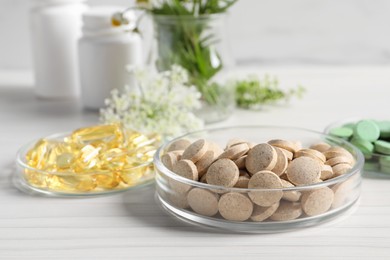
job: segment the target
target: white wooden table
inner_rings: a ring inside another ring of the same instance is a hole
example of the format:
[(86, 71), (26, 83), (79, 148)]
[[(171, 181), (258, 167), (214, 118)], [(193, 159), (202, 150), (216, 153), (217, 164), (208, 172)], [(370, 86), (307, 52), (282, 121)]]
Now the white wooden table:
[[(0, 259), (188, 259), (331, 259), (390, 259), (390, 179), (364, 177), (360, 202), (354, 211), (330, 223), (312, 228), (285, 233), (263, 235), (220, 233), (185, 224), (165, 213), (155, 201), (153, 187), (110, 196), (80, 199), (52, 198), (27, 195), (18, 191), (12, 184), (11, 179), (14, 169), (15, 153), (20, 146), (33, 139), (57, 132), (68, 131), (78, 127), (94, 124), (99, 120), (96, 113), (82, 111), (77, 101), (39, 100), (34, 97), (30, 79), (24, 75), (20, 77), (0, 72)], [(390, 67), (261, 67), (244, 70), (243, 74), (252, 71), (260, 74), (267, 73), (278, 75), (284, 88), (302, 83), (308, 91), (303, 100), (295, 101), (286, 106), (279, 106), (257, 111), (236, 111), (230, 119), (214, 126), (252, 124), (293, 125), (320, 131), (331, 122), (350, 117), (379, 118), (390, 118)]]

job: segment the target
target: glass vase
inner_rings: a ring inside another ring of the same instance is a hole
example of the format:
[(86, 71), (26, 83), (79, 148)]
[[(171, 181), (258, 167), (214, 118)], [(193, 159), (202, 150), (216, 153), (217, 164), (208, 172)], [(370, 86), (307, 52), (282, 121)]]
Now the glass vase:
[(235, 106), (234, 89), (226, 83), (226, 76), (232, 68), (234, 63), (230, 55), (228, 40), (226, 36), (226, 14), (213, 14), (211, 15), (204, 15), (196, 17), (192, 16), (154, 15), (152, 17), (154, 28), (155, 41), (153, 50), (154, 54), (152, 60), (153, 65), (160, 71), (169, 70), (173, 64), (179, 65), (188, 71), (191, 84), (196, 85), (202, 96), (202, 107), (197, 113), (198, 116), (204, 119), (206, 123), (222, 121), (230, 116)]

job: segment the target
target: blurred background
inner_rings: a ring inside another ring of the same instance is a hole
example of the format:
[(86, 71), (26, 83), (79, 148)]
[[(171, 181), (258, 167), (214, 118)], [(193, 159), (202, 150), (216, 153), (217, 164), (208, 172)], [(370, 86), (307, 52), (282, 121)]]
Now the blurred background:
[[(288, 64), (343, 65), (390, 64), (390, 34), (386, 32), (390, 23), (390, 0), (343, 0), (337, 1), (317, 0), (240, 0), (231, 10), (229, 22), (229, 37), (233, 55), (238, 64)], [(11, 70), (30, 71), (32, 67), (32, 56), (31, 52), (28, 15), (31, 4), (35, 0), (0, 0), (0, 70)], [(116, 5), (131, 6), (135, 2), (130, 0), (90, 0), (86, 2), (91, 5)]]

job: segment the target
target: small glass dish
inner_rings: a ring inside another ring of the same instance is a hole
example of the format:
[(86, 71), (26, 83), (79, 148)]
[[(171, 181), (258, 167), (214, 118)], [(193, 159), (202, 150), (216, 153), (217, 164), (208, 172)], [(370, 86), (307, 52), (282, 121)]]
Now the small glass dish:
[[(270, 233), (287, 231), (317, 225), (334, 219), (352, 207), (360, 198), (361, 172), (364, 161), (362, 153), (356, 148), (344, 140), (321, 133), (299, 128), (270, 126), (238, 126), (232, 127), (212, 129), (193, 132), (175, 139), (159, 148), (155, 154), (154, 161), (156, 176), (156, 198), (168, 212), (185, 221), (203, 226), (236, 232)], [(229, 139), (238, 138), (255, 143), (263, 143), (272, 139), (299, 140), (306, 147), (319, 142), (325, 142), (345, 148), (352, 154), (356, 162), (351, 170), (340, 176), (314, 184), (287, 188), (271, 189), (227, 188), (190, 180), (180, 176), (171, 171), (162, 163), (161, 158), (171, 143), (182, 138), (194, 141), (201, 138), (215, 142), (223, 148)], [(187, 196), (188, 192), (194, 189), (207, 191), (216, 195), (219, 202), (221, 196), (231, 193), (238, 193), (249, 199), (252, 192), (269, 192), (298, 193), (302, 194), (321, 189), (331, 189), (334, 195), (329, 209), (318, 215), (306, 215), (301, 209), (301, 202), (300, 198), (295, 202), (280, 200), (280, 205), (284, 204), (293, 209), (301, 210), (301, 215), (295, 219), (289, 220), (273, 220), (267, 219), (261, 222), (256, 222), (250, 219), (242, 221), (233, 221), (224, 219), (221, 215), (218, 201), (218, 211), (214, 216), (199, 215), (188, 206)]]
[[(363, 168), (364, 172), (368, 175), (376, 176), (385, 178), (390, 177), (390, 155), (386, 155), (378, 153), (374, 152), (367, 154), (363, 153), (365, 161)], [(351, 125), (357, 123), (364, 118), (349, 118), (347, 119), (338, 121), (333, 123), (329, 125), (325, 128), (324, 133), (328, 134), (333, 129), (339, 127)], [(344, 139), (347, 140), (349, 139)]]
[[(150, 161), (131, 167), (120, 173), (112, 171), (103, 171), (83, 173), (63, 172), (55, 172), (38, 169), (30, 166), (25, 158), (27, 154), (39, 140), (36, 140), (21, 147), (16, 156), (16, 170), (13, 179), (14, 185), (19, 189), (27, 193), (51, 196), (70, 196), (74, 197), (87, 196), (107, 195), (150, 184), (154, 182), (154, 167), (152, 162)], [(43, 138), (52, 141), (62, 141), (70, 133), (59, 133)]]

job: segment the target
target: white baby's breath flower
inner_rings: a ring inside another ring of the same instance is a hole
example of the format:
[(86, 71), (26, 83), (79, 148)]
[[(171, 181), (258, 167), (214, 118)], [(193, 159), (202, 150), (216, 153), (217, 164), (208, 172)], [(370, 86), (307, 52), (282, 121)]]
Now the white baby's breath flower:
[(133, 73), (134, 76), (138, 82), (138, 84), (142, 84), (146, 83), (149, 76), (148, 71), (146, 69), (134, 68), (132, 70), (131, 68), (129, 72)]
[(183, 68), (177, 65), (173, 65), (172, 67), (172, 71), (170, 77), (171, 75), (171, 81), (176, 83), (177, 84), (186, 84), (184, 83), (188, 82), (189, 78), (188, 72)]
[(125, 127), (130, 128), (147, 133), (158, 132), (167, 138), (179, 135), (189, 131), (197, 130), (203, 127), (203, 121), (194, 114), (195, 110), (200, 108), (201, 104), (200, 99), (201, 95), (195, 86), (190, 86), (188, 82), (188, 73), (181, 67), (174, 65), (171, 70), (160, 73), (153, 73), (147, 69), (128, 68), (135, 78), (140, 91), (136, 92), (126, 85), (123, 93), (119, 93), (117, 89), (111, 92), (111, 97), (106, 103), (106, 108), (101, 110), (101, 120), (106, 123), (121, 121)]

